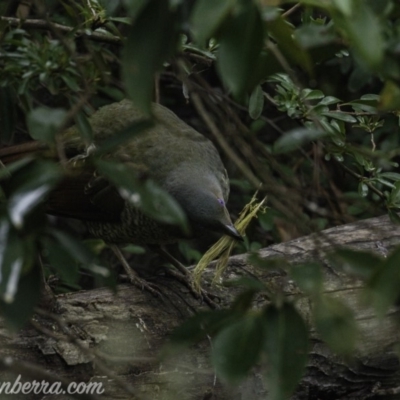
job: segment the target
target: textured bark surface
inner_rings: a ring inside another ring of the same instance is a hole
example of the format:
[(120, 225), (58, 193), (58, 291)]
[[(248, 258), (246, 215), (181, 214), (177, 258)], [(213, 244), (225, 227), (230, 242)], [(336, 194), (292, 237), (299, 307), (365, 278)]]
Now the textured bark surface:
[[(29, 381), (43, 377), (49, 380), (46, 373), (57, 379), (76, 382), (101, 381), (105, 386), (104, 398), (173, 399), (219, 399), (255, 400), (267, 398), (267, 390), (258, 371), (254, 371), (244, 383), (233, 389), (226, 388), (216, 379), (208, 360), (210, 344), (206, 341), (161, 363), (157, 357), (171, 330), (204, 305), (195, 300), (186, 288), (177, 282), (165, 277), (157, 277), (157, 284), (164, 288), (163, 298), (157, 298), (130, 285), (119, 285), (117, 295), (106, 288), (58, 296), (53, 311), (58, 320), (45, 315), (36, 315), (30, 326), (15, 334), (10, 333), (3, 325), (0, 329), (1, 354), (0, 381), (13, 380), (21, 370)], [(336, 246), (348, 246), (352, 248), (368, 250), (386, 256), (392, 248), (400, 243), (400, 227), (393, 225), (386, 216), (330, 229), (318, 234), (271, 246), (260, 251), (261, 258), (268, 259), (280, 257), (294, 263), (313, 260), (322, 261), (324, 267), (325, 291), (343, 300), (355, 310), (362, 332), (356, 358), (347, 362), (334, 355), (316, 337), (311, 327), (312, 349), (306, 374), (294, 396), (295, 399), (365, 399), (397, 392), (400, 385), (399, 362), (396, 351), (399, 335), (397, 310), (393, 310), (382, 320), (377, 320), (372, 310), (358, 300), (362, 286), (360, 282), (334, 269), (326, 259), (325, 252)], [(282, 270), (260, 270), (248, 264), (247, 255), (231, 257), (224, 279), (230, 279), (251, 273), (266, 282), (272, 290), (282, 289), (289, 296), (297, 296), (299, 291)], [(221, 306), (228, 306), (240, 289), (236, 288), (210, 288), (208, 283), (213, 275), (210, 267), (205, 276), (204, 287), (221, 297)], [(307, 319), (310, 313), (310, 301), (302, 296), (296, 304)], [(255, 307), (264, 305), (267, 300), (262, 294), (255, 300)], [(36, 395), (21, 395), (25, 399), (39, 397)], [(53, 396), (59, 400), (63, 396)]]

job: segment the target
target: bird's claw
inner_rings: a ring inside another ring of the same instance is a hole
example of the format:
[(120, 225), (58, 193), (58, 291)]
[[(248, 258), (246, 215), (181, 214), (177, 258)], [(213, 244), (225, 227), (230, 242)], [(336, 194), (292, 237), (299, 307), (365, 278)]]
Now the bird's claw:
[(129, 273), (127, 277), (125, 274), (125, 277), (130, 283), (138, 288), (143, 291), (145, 290), (156, 297), (160, 298), (163, 297), (161, 291), (161, 289), (155, 284), (153, 284), (142, 278), (141, 278), (132, 272), (133, 273)]

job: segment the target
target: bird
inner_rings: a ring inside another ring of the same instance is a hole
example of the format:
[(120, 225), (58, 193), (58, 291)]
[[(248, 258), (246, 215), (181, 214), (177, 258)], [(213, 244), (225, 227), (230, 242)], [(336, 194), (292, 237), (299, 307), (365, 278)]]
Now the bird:
[[(244, 240), (232, 222), (226, 205), (229, 197), (229, 181), (227, 173), (217, 150), (212, 142), (187, 124), (169, 109), (158, 103), (152, 103), (153, 125), (139, 133), (131, 136), (125, 143), (100, 156), (106, 160), (116, 160), (125, 164), (137, 175), (151, 180), (175, 199), (186, 215), (189, 225), (189, 234), (184, 232), (177, 226), (161, 222), (144, 213), (132, 202), (122, 196), (119, 189), (92, 167), (80, 168), (78, 173), (66, 177), (50, 194), (46, 203), (46, 212), (53, 215), (79, 219), (85, 223), (91, 235), (101, 239), (112, 247), (128, 273), (127, 266), (119, 249), (120, 245), (130, 243), (163, 246), (186, 237), (196, 237), (200, 232), (209, 231), (228, 235), (237, 240)], [(128, 98), (99, 108), (89, 119), (93, 135), (94, 145), (90, 146), (93, 150), (98, 145), (146, 117)], [(64, 131), (60, 139), (67, 155), (72, 155), (71, 162), (88, 158), (88, 147), (82, 139), (77, 126), (72, 126)], [(30, 152), (24, 150), (23, 145), (15, 145), (0, 152), (0, 160), (6, 163)], [(130, 275), (132, 281), (138, 282), (137, 275)], [(44, 149), (43, 144), (37, 144), (36, 149)], [(28, 149), (35, 149), (31, 142)], [(182, 267), (177, 267), (184, 274)]]

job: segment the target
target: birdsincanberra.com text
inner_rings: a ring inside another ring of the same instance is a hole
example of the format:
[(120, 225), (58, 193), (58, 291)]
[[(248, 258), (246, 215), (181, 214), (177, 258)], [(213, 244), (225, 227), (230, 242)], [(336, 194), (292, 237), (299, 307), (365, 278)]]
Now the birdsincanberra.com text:
[(0, 382), (0, 394), (32, 394), (30, 393), (49, 395), (49, 394), (56, 395), (66, 394), (70, 395), (79, 394), (103, 394), (104, 390), (102, 382), (72, 382), (68, 384), (64, 384), (60, 381), (50, 382), (33, 380), (33, 381), (20, 382), (21, 378), (19, 374), (14, 382)]

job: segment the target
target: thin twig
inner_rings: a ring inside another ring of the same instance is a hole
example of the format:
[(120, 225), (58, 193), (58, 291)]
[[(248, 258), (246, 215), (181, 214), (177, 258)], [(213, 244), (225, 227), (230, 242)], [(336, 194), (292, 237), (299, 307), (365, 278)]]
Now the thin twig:
[(301, 3), (298, 3), (296, 4), (281, 15), (284, 18), (288, 17), (290, 15), (296, 11), (297, 9), (301, 7)]
[(19, 18), (8, 17), (0, 16), (0, 21), (7, 22), (10, 26), (17, 27), (39, 29), (50, 30), (55, 29), (60, 32), (69, 33), (73, 33), (75, 37), (84, 37), (91, 40), (105, 43), (112, 44), (121, 45), (123, 41), (119, 37), (112, 35), (108, 35), (100, 33), (87, 30), (79, 29), (55, 23), (53, 23), (50, 25), (48, 21), (41, 19), (31, 19), (23, 20)]
[(251, 182), (254, 187), (258, 189), (261, 183), (257, 177), (253, 173), (243, 161), (233, 150), (229, 145), (206, 110), (200, 97), (197, 93), (193, 92), (191, 94), (191, 98), (195, 107), (197, 111), (204, 121), (209, 129), (216, 139), (221, 147), (228, 156), (236, 165), (242, 172), (245, 177)]
[(386, 199), (383, 193), (368, 181), (365, 181), (363, 176), (355, 172), (342, 163), (341, 162), (337, 162), (338, 165), (347, 172), (354, 177), (358, 179), (367, 185), (369, 189), (380, 197), (381, 199), (386, 200)]

